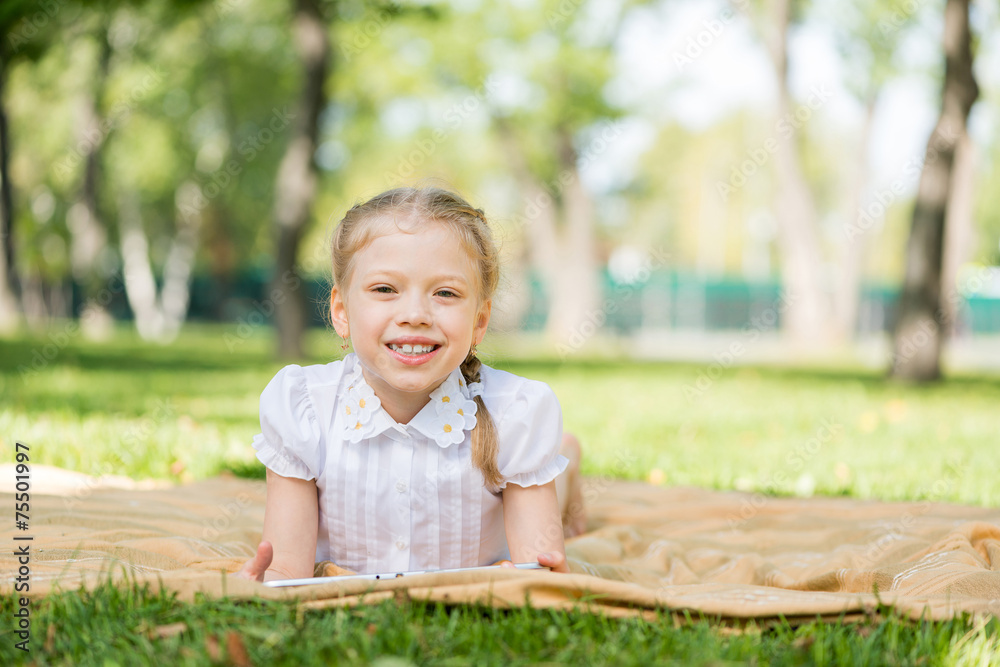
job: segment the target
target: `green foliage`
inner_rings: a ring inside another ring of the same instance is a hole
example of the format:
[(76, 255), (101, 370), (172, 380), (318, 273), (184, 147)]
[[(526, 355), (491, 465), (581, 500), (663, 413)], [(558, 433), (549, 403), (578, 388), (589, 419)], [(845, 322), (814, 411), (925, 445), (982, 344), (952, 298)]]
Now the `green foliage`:
[[(269, 268), (273, 253), (273, 182), (288, 134), (267, 129), (275, 115), (292, 106), (300, 80), (290, 30), (291, 3), (268, 0), (171, 0), (44, 3), (12, 0), (0, 4), (0, 22), (8, 38), (0, 46), (5, 76), (4, 104), (10, 111), (17, 253), (21, 270), (55, 284), (69, 276), (67, 213), (80, 194), (82, 177), (80, 107), (89, 95), (108, 121), (99, 173), (98, 204), (111, 248), (105, 259), (114, 270), (119, 194), (135, 189), (154, 251), (177, 231), (176, 192), (193, 182), (206, 197), (196, 271), (225, 277), (250, 267)], [(336, 55), (328, 84), (332, 105), (323, 115), (318, 159), (322, 173), (314, 223), (307, 232), (300, 261), (307, 273), (322, 273), (322, 249), (332, 220), (357, 201), (393, 185), (434, 182), (457, 188), (482, 201), (501, 219), (515, 217), (525, 210), (509, 157), (498, 142), (497, 121), (505, 121), (536, 182), (558, 193), (558, 178), (575, 152), (585, 151), (596, 126), (645, 113), (642, 108), (619, 108), (606, 93), (621, 73), (618, 56), (630, 11), (651, 11), (644, 3), (548, 0), (526, 4), (495, 1), (408, 3), (349, 1), (323, 3)], [(769, 164), (725, 203), (713, 189), (774, 131), (769, 114), (747, 108), (699, 133), (664, 125), (660, 116), (649, 118), (652, 129), (666, 135), (652, 143), (633, 182), (623, 176), (622, 191), (598, 197), (598, 218), (619, 205), (619, 227), (603, 229), (609, 247), (623, 241), (676, 240), (675, 263), (691, 266), (700, 260), (695, 240), (713, 220), (725, 239), (725, 271), (741, 271), (749, 221), (774, 207)], [(921, 40), (936, 48), (941, 2), (838, 3), (815, 0), (793, 3), (793, 22), (827, 24), (840, 49), (845, 84), (863, 102), (905, 73), (935, 78), (938, 69), (899, 60), (904, 46)], [(854, 171), (851, 133), (824, 120), (811, 122), (802, 135), (803, 162), (823, 216), (838, 214)], [(867, 271), (870, 277), (897, 280), (901, 253), (905, 201), (891, 210)], [(995, 257), (997, 212), (988, 185), (996, 146), (987, 146), (979, 181), (976, 222), (984, 232), (980, 260)], [(762, 29), (768, 15), (759, 2), (742, 3)], [(996, 107), (991, 90), (984, 90), (982, 106)], [(109, 53), (106, 73), (100, 65), (103, 52)]]
[[(98, 189), (98, 208), (112, 244), (117, 240), (118, 198), (124, 193), (138, 194), (143, 222), (153, 239), (172, 237), (178, 215), (175, 192), (186, 183), (195, 183), (204, 195), (199, 211), (204, 219), (202, 234), (210, 251), (200, 254), (201, 270), (232, 270), (235, 258), (253, 258), (270, 246), (271, 188), (291, 122), (275, 121), (289, 106), (297, 72), (288, 34), (289, 8), (272, 2), (205, 3), (161, 0), (153, 3), (111, 2), (83, 9), (74, 3), (56, 3), (45, 27), (58, 36), (36, 53), (36, 61), (13, 68), (5, 98), (10, 101), (12, 134), (15, 138), (12, 165), (19, 203), (18, 238), (25, 267), (37, 268), (53, 280), (68, 274), (67, 249), (71, 238), (65, 221), (67, 211), (80, 194), (87, 146), (102, 145)], [(102, 121), (98, 129), (80, 127), (79, 107), (92, 97)], [(102, 49), (109, 50), (106, 71), (99, 65)], [(38, 206), (38, 197), (54, 199), (53, 207)], [(39, 129), (39, 118), (45, 118), (44, 132)]]
[(931, 11), (938, 14), (943, 10), (941, 3), (936, 1), (925, 7), (920, 4), (903, 0), (875, 3), (852, 0), (851, 2), (819, 3), (816, 12), (821, 20), (827, 21), (833, 26), (838, 48), (849, 72), (845, 82), (848, 88), (864, 103), (875, 100), (885, 86), (911, 66), (901, 60), (899, 53), (902, 45), (912, 34), (925, 14)]

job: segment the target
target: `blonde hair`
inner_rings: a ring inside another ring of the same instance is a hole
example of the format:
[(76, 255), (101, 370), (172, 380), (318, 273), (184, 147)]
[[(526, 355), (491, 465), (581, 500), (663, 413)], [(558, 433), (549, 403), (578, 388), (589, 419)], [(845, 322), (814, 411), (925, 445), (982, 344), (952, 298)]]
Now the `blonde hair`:
[[(332, 241), (333, 282), (344, 292), (353, 273), (355, 255), (376, 238), (388, 232), (391, 226), (404, 232), (415, 231), (430, 223), (443, 224), (453, 231), (477, 268), (479, 305), (492, 298), (499, 281), (499, 254), (483, 210), (474, 207), (457, 194), (438, 188), (407, 188), (389, 190), (351, 208), (337, 226)], [(487, 487), (496, 492), (503, 481), (498, 466), (499, 443), (495, 424), (481, 396), (476, 396), (477, 422), (472, 432), (472, 462), (482, 473)], [(480, 381), (481, 362), (472, 347), (460, 367), (467, 384)], [(400, 226), (401, 219), (409, 221), (408, 230)]]

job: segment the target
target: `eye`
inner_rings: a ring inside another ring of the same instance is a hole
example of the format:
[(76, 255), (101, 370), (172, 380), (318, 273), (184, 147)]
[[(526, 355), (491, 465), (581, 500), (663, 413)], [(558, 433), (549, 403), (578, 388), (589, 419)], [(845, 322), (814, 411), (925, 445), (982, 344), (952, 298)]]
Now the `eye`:
[(385, 285), (379, 285), (372, 288), (371, 292), (379, 293), (388, 294), (394, 291), (392, 287)]
[(455, 292), (451, 290), (447, 289), (438, 290), (435, 294), (441, 296), (452, 298), (452, 297), (457, 298), (459, 295)]

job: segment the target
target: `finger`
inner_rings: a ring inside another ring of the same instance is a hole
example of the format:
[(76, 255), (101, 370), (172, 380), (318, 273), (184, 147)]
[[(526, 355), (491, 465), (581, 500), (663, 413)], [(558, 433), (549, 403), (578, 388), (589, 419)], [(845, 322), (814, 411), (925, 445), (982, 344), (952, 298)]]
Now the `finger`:
[(262, 541), (258, 546), (257, 552), (255, 558), (255, 573), (257, 581), (263, 581), (264, 575), (267, 570), (270, 566), (273, 560), (273, 547), (270, 542)]
[(565, 555), (560, 552), (547, 552), (538, 554), (537, 561), (542, 565), (548, 567), (553, 571), (568, 573), (569, 571), (568, 564), (566, 560)]
[(255, 556), (246, 562), (244, 566), (237, 574), (242, 578), (259, 581), (263, 581), (264, 575), (273, 560), (273, 548), (270, 542), (262, 541), (258, 546)]

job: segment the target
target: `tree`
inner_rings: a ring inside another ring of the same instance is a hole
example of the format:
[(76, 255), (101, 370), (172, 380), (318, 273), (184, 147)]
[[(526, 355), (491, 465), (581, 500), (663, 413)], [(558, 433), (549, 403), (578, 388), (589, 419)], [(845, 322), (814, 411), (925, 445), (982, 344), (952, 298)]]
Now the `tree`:
[[(141, 16), (126, 5), (108, 8), (111, 13), (102, 23), (129, 25), (116, 41), (117, 86), (129, 92), (114, 103), (106, 120), (101, 113), (93, 113), (104, 132), (97, 132), (89, 154), (104, 155), (104, 144), (108, 142), (107, 169), (101, 169), (102, 187), (114, 201), (113, 217), (117, 219), (117, 233), (122, 264), (122, 281), (137, 331), (143, 339), (166, 342), (174, 340), (186, 317), (193, 269), (202, 219), (203, 193), (179, 168), (183, 161), (190, 163), (192, 156), (183, 147), (182, 137), (166, 139), (177, 130), (148, 109), (150, 99), (162, 100), (165, 81), (162, 74), (163, 54), (157, 48), (165, 41), (184, 39), (182, 24), (188, 16), (188, 2), (164, 2)], [(95, 82), (96, 91), (101, 94), (109, 84), (110, 34), (102, 28), (100, 35), (103, 42), (98, 59), (100, 76)], [(162, 260), (162, 287), (157, 287), (147, 228), (152, 228), (157, 239), (162, 239), (167, 249)], [(84, 173), (84, 202), (91, 199), (93, 213), (87, 213), (88, 204), (80, 204), (79, 221), (97, 217), (97, 200), (85, 195), (93, 186), (87, 181), (97, 169), (97, 159), (86, 161)], [(139, 40), (141, 33), (155, 35), (157, 39)]]
[(893, 58), (901, 38), (916, 16), (902, 1), (874, 4), (858, 0), (828, 6), (829, 15), (818, 17), (833, 24), (842, 58), (849, 69), (845, 84), (862, 105), (864, 116), (857, 144), (855, 160), (850, 171), (851, 181), (847, 189), (844, 233), (839, 236), (839, 258), (833, 296), (834, 324), (837, 337), (841, 341), (853, 338), (857, 321), (864, 254), (870, 245), (880, 209), (884, 212), (886, 207), (879, 201), (872, 207), (871, 190), (871, 173), (868, 157), (871, 147), (873, 121), (883, 88), (890, 79), (898, 73)]
[(119, 7), (120, 23), (131, 25), (134, 33), (156, 37), (118, 46), (115, 88), (129, 92), (110, 107), (118, 109), (113, 136), (108, 136), (103, 185), (114, 204), (110, 218), (117, 219), (117, 231), (125, 292), (138, 331), (143, 338), (168, 342), (174, 338), (186, 317), (190, 294), (190, 281), (206, 229), (212, 240), (210, 268), (219, 274), (232, 270), (231, 255), (255, 247), (265, 225), (259, 215), (261, 201), (270, 202), (268, 183), (278, 165), (272, 145), (290, 122), (274, 100), (288, 96), (287, 41), (276, 39), (266, 48), (251, 40), (224, 40), (220, 36), (249, 33), (256, 26), (273, 24), (278, 17), (269, 5), (252, 13), (227, 5), (199, 13), (184, 10), (195, 8), (191, 2), (174, 0), (157, 5), (140, 14)]
[[(11, 144), (8, 118), (3, 105), (4, 84), (9, 60), (6, 54), (0, 53), (0, 240), (3, 244), (0, 248), (0, 331), (8, 331), (16, 327), (20, 308), (15, 290), (16, 278), (14, 254), (13, 196), (9, 168)], [(6, 34), (8, 30), (0, 28), (0, 32)]]
[(0, 246), (0, 331), (9, 330), (17, 326), (20, 315), (20, 308), (15, 250), (16, 246), (14, 197), (10, 166), (12, 147), (9, 118), (5, 106), (6, 83), (12, 66), (19, 59), (36, 59), (46, 49), (53, 15), (59, 9), (52, 3), (45, 3), (43, 7), (29, 0), (9, 0), (0, 5), (0, 35), (3, 39), (0, 43)]
[(801, 124), (796, 116), (802, 108), (796, 106), (790, 91), (788, 77), (788, 34), (790, 25), (800, 12), (802, 4), (791, 0), (768, 0), (755, 21), (761, 34), (773, 68), (778, 90), (777, 114), (779, 131), (775, 135), (775, 170), (778, 190), (775, 205), (775, 212), (782, 266), (782, 277), (787, 303), (784, 326), (791, 338), (799, 344), (814, 346), (831, 338), (832, 328), (832, 302), (823, 285), (823, 250), (819, 234), (819, 218), (816, 205), (802, 166), (798, 152), (797, 133), (791, 130)]
[(301, 239), (309, 221), (317, 184), (317, 173), (314, 157), (318, 144), (320, 112), (327, 106), (326, 84), (331, 64), (330, 42), (320, 0), (295, 0), (293, 22), (295, 45), (303, 72), (303, 77), (299, 100), (296, 106), (292, 135), (277, 173), (275, 185), (274, 217), (277, 235), (277, 256), (270, 294), (273, 301), (277, 334), (277, 355), (282, 358), (299, 358), (303, 355), (302, 340), (307, 322), (307, 305), (301, 277), (296, 267), (296, 260)]
[[(24, 189), (58, 193), (60, 215), (47, 214), (39, 226), (26, 211), (23, 216), (25, 232), (21, 240), (23, 259), (20, 269), (24, 278), (24, 307), (28, 310), (30, 294), (42, 295), (42, 285), (49, 287), (49, 295), (59, 294), (67, 276), (59, 262), (43, 261), (39, 246), (61, 247), (62, 236), (69, 231), (71, 273), (91, 306), (97, 296), (110, 297), (115, 281), (105, 282), (110, 276), (98, 275), (97, 258), (107, 257), (109, 236), (114, 237), (116, 214), (113, 202), (135, 195), (135, 185), (153, 171), (165, 172), (161, 164), (175, 164), (156, 149), (141, 132), (122, 141), (115, 141), (136, 119), (147, 120), (146, 98), (162, 81), (162, 76), (151, 75), (157, 49), (168, 29), (191, 14), (186, 11), (204, 0), (167, 0), (142, 7), (156, 18), (144, 22), (133, 0), (104, 0), (84, 7), (77, 3), (32, 3), (3, 45), (39, 61), (31, 68), (48, 74), (29, 74), (40, 89), (52, 91), (55, 96), (26, 94), (22, 76), (21, 103), (28, 97), (35, 108), (22, 109), (17, 121), (22, 135), (40, 117), (48, 119), (45, 140), (37, 140), (19, 156), (37, 168), (21, 171), (32, 175)], [(72, 131), (64, 133), (53, 118), (72, 118)], [(128, 293), (134, 271), (125, 274), (126, 293), (135, 306), (134, 294)], [(136, 47), (140, 30), (151, 36)], [(117, 167), (122, 154), (130, 154), (124, 168)], [(104, 154), (117, 144), (118, 152), (110, 158)], [(61, 220), (65, 217), (65, 229), (57, 222), (45, 224), (47, 219)], [(52, 73), (69, 71), (65, 78), (54, 77)], [(136, 322), (142, 330), (146, 323), (137, 316)], [(58, 111), (45, 105), (58, 104)], [(2, 5), (5, 11), (16, 3)], [(171, 211), (175, 197), (169, 197)]]
[[(610, 80), (613, 68), (611, 47), (616, 37), (625, 3), (569, 3), (550, 0), (529, 8), (485, 1), (476, 11), (455, 21), (438, 46), (438, 60), (448, 76), (471, 90), (492, 89), (485, 97), (492, 125), (502, 152), (504, 171), (513, 175), (522, 202), (514, 214), (515, 231), (547, 293), (546, 336), (561, 349), (575, 349), (604, 320), (598, 312), (600, 288), (596, 247), (597, 219), (593, 197), (580, 176), (586, 163), (597, 158), (615, 137), (611, 121), (622, 113), (604, 98), (604, 85)], [(489, 40), (471, 26), (489, 26)]]
[[(77, 145), (82, 153), (79, 157), (83, 164), (83, 172), (75, 203), (68, 211), (67, 224), (71, 240), (70, 258), (73, 278), (82, 288), (86, 298), (92, 298), (97, 291), (95, 264), (107, 245), (107, 224), (99, 203), (101, 188), (104, 184), (102, 176), (102, 149), (106, 136), (107, 118), (102, 107), (108, 81), (112, 52), (108, 32), (113, 14), (99, 15), (97, 28), (93, 32), (98, 44), (98, 54), (92, 81), (84, 90), (77, 118)], [(66, 168), (62, 165), (57, 165), (57, 169)]]
[(973, 70), (972, 38), (969, 22), (969, 0), (946, 0), (943, 41), (945, 60), (945, 71), (940, 115), (928, 141), (911, 222), (911, 228), (906, 250), (906, 267), (894, 334), (894, 351), (890, 373), (891, 377), (910, 382), (925, 382), (940, 379), (940, 356), (946, 332), (944, 317), (946, 312), (942, 299), (942, 263), (946, 214), (952, 194), (956, 150), (965, 131), (969, 113), (979, 93)]

